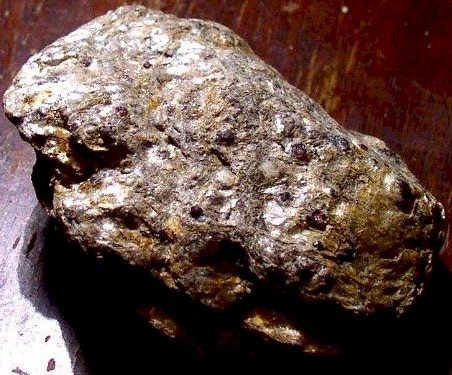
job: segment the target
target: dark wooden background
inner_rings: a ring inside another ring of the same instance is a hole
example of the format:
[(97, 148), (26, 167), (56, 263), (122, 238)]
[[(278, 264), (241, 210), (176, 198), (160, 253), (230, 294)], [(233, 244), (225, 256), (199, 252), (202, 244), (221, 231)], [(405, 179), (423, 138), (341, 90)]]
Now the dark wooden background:
[[(452, 36), (452, 2), (448, 0), (303, 0), (283, 1), (245, 0), (241, 1), (165, 0), (148, 0), (141, 3), (181, 16), (215, 20), (231, 28), (241, 35), (262, 58), (281, 72), (289, 82), (305, 91), (324, 106), (326, 110), (344, 126), (379, 137), (403, 157), (416, 176), (446, 206), (448, 217), (452, 217), (452, 84), (451, 80)], [(56, 39), (89, 20), (117, 6), (131, 1), (109, 0), (0, 0), (0, 93), (4, 92), (19, 68), (31, 55)], [(0, 285), (16, 267), (17, 257), (9, 255), (23, 243), (31, 248), (40, 237), (34, 232), (34, 242), (25, 244), (25, 240), (33, 237), (26, 231), (38, 209), (30, 179), (34, 156), (29, 146), (20, 140), (17, 132), (4, 116), (0, 115), (0, 261)], [(442, 264), (452, 270), (452, 248), (441, 255)]]

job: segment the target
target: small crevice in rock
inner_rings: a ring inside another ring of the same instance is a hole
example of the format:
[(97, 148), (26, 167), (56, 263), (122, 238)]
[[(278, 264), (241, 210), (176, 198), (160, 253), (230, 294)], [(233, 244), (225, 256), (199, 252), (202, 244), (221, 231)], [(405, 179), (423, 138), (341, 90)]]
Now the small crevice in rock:
[(6, 111), (5, 114), (9, 121), (16, 126), (18, 126), (22, 125), (25, 119), (24, 117), (19, 116), (15, 116), (11, 113)]
[(245, 249), (237, 242), (227, 239), (214, 238), (206, 243), (198, 253), (195, 262), (200, 265), (211, 265), (220, 272), (224, 273), (237, 274), (238, 269), (244, 268), (245, 264), (246, 254)]
[(215, 148), (211, 148), (210, 150), (211, 152), (218, 160), (223, 166), (230, 167), (231, 165), (231, 164), (222, 154), (219, 150)]
[(181, 142), (174, 137), (170, 135), (167, 135), (167, 143), (177, 148), (180, 152), (185, 158), (188, 158), (189, 156), (182, 146)]
[(398, 179), (396, 182), (396, 187), (400, 195), (400, 199), (396, 202), (396, 206), (400, 208), (401, 211), (408, 214), (412, 212), (416, 200), (420, 195), (415, 192), (413, 192), (410, 186), (406, 181), (402, 179)]
[(40, 203), (49, 211), (53, 208), (53, 202), (54, 192), (53, 185), (54, 169), (51, 163), (43, 156), (36, 152), (36, 161), (32, 171), (31, 179), (36, 192), (37, 197)]

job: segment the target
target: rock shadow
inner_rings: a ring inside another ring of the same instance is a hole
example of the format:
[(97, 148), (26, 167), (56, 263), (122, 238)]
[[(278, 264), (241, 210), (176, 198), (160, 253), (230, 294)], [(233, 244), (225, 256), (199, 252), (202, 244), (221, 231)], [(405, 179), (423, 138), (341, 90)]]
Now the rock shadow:
[[(66, 320), (59, 308), (59, 302), (52, 294), (51, 283), (47, 283), (49, 270), (47, 245), (50, 228), (50, 219), (40, 205), (36, 204), (27, 222), (23, 232), (23, 244), (19, 256), (19, 262), (17, 268), (17, 276), (21, 293), (26, 298), (31, 302), (36, 310), (44, 316), (57, 321), (62, 333), (67, 352), (70, 358), (73, 371), (75, 375), (88, 375), (83, 356), (79, 349), (79, 345), (74, 331), (71, 326), (70, 322)], [(35, 337), (44, 343), (50, 339), (53, 332), (49, 332), (49, 336), (40, 338)]]
[(156, 369), (181, 370), (195, 364), (198, 359), (192, 352), (168, 340), (136, 314), (136, 308), (143, 296), (148, 295), (152, 287), (152, 280), (143, 272), (126, 266), (120, 261), (114, 258), (100, 261), (87, 255), (78, 247), (67, 242), (63, 236), (41, 208), (37, 205), (27, 224), (24, 241), (17, 270), (22, 294), (29, 299), (40, 313), (59, 322), (75, 374), (140, 374), (153, 373)]

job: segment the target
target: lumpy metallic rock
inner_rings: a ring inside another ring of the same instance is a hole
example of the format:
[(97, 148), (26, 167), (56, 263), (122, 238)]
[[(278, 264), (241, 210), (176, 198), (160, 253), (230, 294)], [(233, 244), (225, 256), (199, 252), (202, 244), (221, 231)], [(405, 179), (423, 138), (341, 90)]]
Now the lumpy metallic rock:
[[(257, 57), (243, 40), (226, 28), (213, 22), (178, 18), (138, 6), (125, 6), (94, 20), (45, 48), (25, 64), (4, 96), (5, 113), (36, 151), (37, 161), (33, 178), (39, 199), (69, 238), (87, 251), (100, 255), (114, 253), (129, 263), (146, 269), (167, 287), (217, 311), (228, 312), (242, 322), (243, 328), (278, 342), (300, 345), (307, 351), (318, 351), (319, 346), (308, 340), (299, 327), (302, 319), (289, 310), (291, 305), (322, 302), (363, 315), (385, 310), (402, 314), (423, 290), (431, 272), (434, 253), (443, 245), (446, 229), (444, 209), (408, 170), (406, 166), (381, 140), (342, 128), (319, 105), (283, 79), (280, 74)], [(158, 307), (148, 308), (149, 321), (171, 337), (178, 330), (176, 322)], [(286, 304), (271, 303), (272, 297)]]

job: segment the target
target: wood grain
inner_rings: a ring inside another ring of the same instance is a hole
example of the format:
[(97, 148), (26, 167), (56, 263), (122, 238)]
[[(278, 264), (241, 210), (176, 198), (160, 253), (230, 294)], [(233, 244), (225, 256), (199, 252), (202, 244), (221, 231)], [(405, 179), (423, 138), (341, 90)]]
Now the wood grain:
[[(449, 219), (452, 215), (452, 87), (451, 83), (452, 27), (452, 2), (448, 0), (381, 0), (370, 2), (355, 0), (230, 1), (180, 0), (149, 0), (141, 3), (181, 16), (215, 20), (233, 29), (247, 41), (259, 56), (279, 70), (291, 83), (305, 91), (316, 100), (345, 127), (379, 137), (403, 157), (412, 171), (431, 192), (445, 205)], [(0, 94), (4, 91), (21, 65), (33, 54), (54, 40), (93, 18), (126, 2), (118, 0), (30, 0), (26, 1), (0, 0)], [(6, 298), (5, 285), (11, 285), (20, 256), (19, 252), (31, 238), (30, 228), (37, 227), (30, 223), (36, 210), (36, 202), (30, 178), (34, 157), (30, 147), (22, 141), (11, 123), (2, 114), (0, 123), (0, 298)], [(64, 360), (51, 354), (42, 360), (46, 367), (49, 360), (55, 358), (51, 365), (61, 372)], [(452, 250), (450, 246), (441, 256), (443, 264), (452, 271)], [(32, 247), (42, 247), (42, 240), (40, 236)], [(5, 309), (7, 302), (0, 300), (0, 308)], [(74, 368), (74, 360), (67, 366)]]

